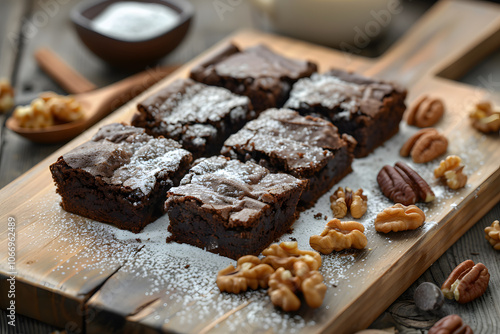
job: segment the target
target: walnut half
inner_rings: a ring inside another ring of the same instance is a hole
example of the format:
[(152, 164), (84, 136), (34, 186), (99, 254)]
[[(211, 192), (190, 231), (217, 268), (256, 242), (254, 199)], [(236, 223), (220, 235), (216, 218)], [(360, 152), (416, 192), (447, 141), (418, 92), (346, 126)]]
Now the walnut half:
[(480, 131), (484, 133), (488, 133), (497, 132), (500, 130), (500, 111), (494, 111), (490, 102), (482, 102), (475, 105), (475, 110), (471, 112), (469, 116), (471, 120), (473, 127)]
[(312, 308), (318, 308), (322, 304), (327, 288), (323, 281), (323, 276), (316, 270), (311, 270), (308, 264), (302, 261), (296, 261), (293, 265), (292, 269), (288, 270), (282, 267), (278, 268), (275, 273), (270, 276), (269, 281), (269, 288), (268, 293), (273, 304), (281, 308), (286, 312), (299, 310), (301, 303), (299, 297), (302, 294), (308, 306)]
[(262, 264), (259, 258), (251, 255), (247, 255), (238, 259), (236, 269), (232, 264), (218, 273), (216, 283), (220, 290), (236, 294), (245, 291), (249, 288), (254, 290), (260, 287), (263, 288), (268, 288), (268, 280), (271, 274), (274, 273), (274, 269), (270, 266), (266, 264)]
[(348, 211), (350, 211), (352, 218), (361, 218), (367, 210), (367, 196), (363, 194), (363, 190), (359, 189), (354, 193), (350, 188), (346, 187), (345, 190), (341, 187), (339, 187), (330, 198), (331, 206), (333, 213), (336, 218), (344, 218), (347, 214)]
[(367, 239), (364, 233), (364, 227), (361, 223), (352, 221), (341, 222), (339, 219), (334, 219), (328, 222), (323, 232), (319, 235), (310, 236), (310, 246), (316, 250), (323, 254), (329, 254), (334, 251), (339, 251), (350, 248), (363, 249), (367, 244)]
[(496, 220), (491, 224), (492, 225), (485, 228), (485, 236), (488, 241), (493, 247), (495, 250), (499, 250), (500, 252), (500, 225), (498, 220)]
[(7, 111), (14, 106), (14, 91), (10, 83), (7, 79), (1, 77), (0, 82), (0, 114), (1, 114)]
[(452, 272), (446, 281), (442, 285), (441, 289), (446, 298), (455, 300), (460, 303), (467, 303), (483, 295), (488, 286), (490, 275), (487, 268), (481, 263), (476, 264), (471, 260), (466, 260), (456, 267)]
[(30, 105), (26, 106), (18, 106), (14, 111), (13, 115), (21, 127), (30, 128), (42, 128), (54, 125), (55, 124), (66, 123), (76, 121), (82, 118), (84, 114), (80, 103), (70, 96), (61, 96), (51, 92), (41, 93), (40, 96), (32, 101)]
[(308, 265), (311, 270), (318, 270), (322, 263), (320, 254), (314, 251), (300, 250), (299, 251), (297, 242), (283, 242), (279, 244), (273, 244), (261, 252), (265, 256), (262, 260), (262, 263), (269, 264), (275, 269), (282, 267), (287, 270), (291, 270), (295, 262), (302, 261)]
[(414, 205), (406, 206), (399, 203), (387, 208), (378, 214), (374, 223), (376, 231), (385, 233), (402, 231), (415, 229), (421, 226), (425, 220), (425, 215), (421, 209)]
[(452, 155), (441, 161), (439, 166), (434, 170), (434, 176), (441, 179), (445, 180), (448, 187), (455, 190), (461, 188), (465, 186), (467, 182), (467, 176), (463, 172), (464, 167), (461, 163), (462, 161), (460, 157), (454, 155)]

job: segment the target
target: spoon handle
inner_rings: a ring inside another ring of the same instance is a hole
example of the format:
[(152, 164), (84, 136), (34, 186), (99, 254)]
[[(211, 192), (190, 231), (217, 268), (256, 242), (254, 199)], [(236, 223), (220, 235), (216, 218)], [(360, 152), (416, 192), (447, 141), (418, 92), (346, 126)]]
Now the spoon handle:
[(34, 55), (35, 58), (40, 67), (55, 81), (67, 92), (71, 94), (75, 94), (87, 92), (96, 89), (97, 87), (72, 68), (58, 56), (48, 48), (41, 48), (36, 51)]

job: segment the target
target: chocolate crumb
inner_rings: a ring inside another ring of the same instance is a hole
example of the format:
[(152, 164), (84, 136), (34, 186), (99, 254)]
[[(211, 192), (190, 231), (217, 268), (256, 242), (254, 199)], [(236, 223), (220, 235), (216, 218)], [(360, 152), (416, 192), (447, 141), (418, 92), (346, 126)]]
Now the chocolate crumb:
[(321, 220), (323, 217), (322, 213), (318, 212), (319, 213), (316, 213), (313, 217), (317, 220)]
[(135, 240), (140, 243), (143, 241), (139, 238), (136, 238)]
[(295, 242), (298, 240), (294, 237), (289, 237), (290, 240)]
[(184, 268), (187, 269), (191, 266), (188, 264), (187, 265), (186, 264)]
[(336, 284), (332, 284), (332, 287), (336, 288), (338, 286)]
[(469, 254), (474, 255), (479, 255), (479, 253), (477, 252), (472, 252)]

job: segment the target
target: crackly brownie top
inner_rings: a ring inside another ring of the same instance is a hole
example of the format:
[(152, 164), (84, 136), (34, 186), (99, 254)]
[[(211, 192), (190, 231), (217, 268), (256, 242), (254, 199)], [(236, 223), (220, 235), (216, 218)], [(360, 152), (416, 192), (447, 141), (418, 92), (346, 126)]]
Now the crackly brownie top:
[(305, 78), (298, 81), (293, 87), (289, 99), (284, 106), (292, 109), (323, 108), (331, 110), (337, 110), (340, 116), (351, 118), (355, 115), (360, 113), (370, 117), (374, 117), (382, 106), (384, 98), (394, 93), (399, 93), (406, 94), (406, 92), (393, 84), (364, 77), (360, 75), (340, 70), (332, 70), (323, 74), (314, 74), (309, 78)]
[(295, 80), (305, 76), (311, 75), (317, 68), (315, 64), (307, 61), (287, 58), (275, 53), (265, 46), (260, 44), (240, 51), (234, 45), (230, 45), (222, 56), (216, 57), (214, 60), (194, 69), (193, 74), (204, 72), (205, 75), (210, 75), (210, 73), (214, 73), (222, 77), (229, 77), (238, 79), (253, 78), (261, 78), (266, 77), (270, 78)]
[(214, 123), (220, 121), (229, 115), (231, 118), (238, 119), (245, 118), (250, 104), (248, 97), (237, 95), (224, 88), (205, 85), (194, 81), (190, 79), (180, 79), (151, 96), (139, 104), (139, 109), (143, 109), (153, 118), (158, 122), (167, 125), (197, 124)]
[(295, 176), (301, 176), (305, 173), (309, 176), (326, 165), (333, 156), (335, 151), (348, 144), (339, 136), (337, 128), (328, 121), (310, 116), (300, 116), (297, 112), (287, 109), (269, 109), (261, 114), (257, 119), (246, 124), (243, 129), (228, 138), (224, 144), (224, 154), (228, 150), (252, 152), (257, 150), (272, 160), (274, 164), (278, 163), (283, 171), (292, 172)]
[(179, 187), (170, 188), (167, 203), (179, 196), (193, 198), (201, 203), (201, 207), (210, 210), (216, 210), (223, 220), (225, 228), (239, 227), (252, 227), (257, 221), (267, 206), (278, 202), (279, 198), (296, 188), (304, 189), (305, 182), (287, 174), (277, 173), (270, 173), (267, 169), (252, 162), (243, 163), (237, 160), (230, 160), (223, 156), (198, 159), (196, 164), (182, 180)]
[(105, 183), (122, 186), (140, 190), (145, 195), (149, 194), (155, 185), (157, 178), (167, 177), (176, 171), (183, 160), (191, 160), (191, 153), (181, 148), (180, 144), (170, 139), (160, 138), (156, 139), (146, 134), (143, 129), (116, 123), (103, 126), (91, 140), (63, 155), (64, 160), (69, 167), (82, 169), (96, 177), (100, 177)]

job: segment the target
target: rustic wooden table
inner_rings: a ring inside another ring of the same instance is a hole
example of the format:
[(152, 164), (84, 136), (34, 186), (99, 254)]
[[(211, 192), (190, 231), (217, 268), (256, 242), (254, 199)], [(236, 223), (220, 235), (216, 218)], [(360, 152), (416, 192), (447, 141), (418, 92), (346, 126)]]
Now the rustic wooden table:
[[(7, 0), (0, 2), (0, 77), (9, 77), (15, 86), (18, 101), (25, 103), (37, 92), (51, 90), (60, 93), (65, 93), (38, 68), (33, 58), (33, 52), (41, 46), (50, 47), (73, 67), (98, 86), (104, 86), (131, 74), (111, 69), (94, 56), (80, 43), (69, 21), (69, 11), (78, 2), (74, 0), (48, 0), (44, 1), (24, 0)], [(464, 305), (447, 302), (441, 311), (435, 314), (420, 312), (413, 304), (413, 292), (420, 283), (428, 281), (440, 284), (457, 264), (467, 259), (485, 263), (493, 278), (500, 275), (499, 253), (494, 251), (484, 239), (484, 227), (500, 217), (500, 203), (487, 214), (437, 261), (373, 323), (372, 328), (396, 327), (402, 333), (424, 333), (439, 318), (446, 314), (457, 313), (478, 333), (500, 332), (500, 308), (489, 292), (474, 302)], [(187, 38), (177, 50), (163, 60), (164, 64), (184, 63), (232, 32), (240, 28), (256, 27), (257, 19), (247, 2), (242, 2), (191, 0), (196, 9), (196, 17)], [(0, 188), (11, 182), (62, 145), (44, 145), (34, 144), (1, 127), (0, 132)], [(403, 13), (393, 19), (391, 30), (374, 45), (362, 50), (362, 55), (376, 56), (382, 53), (421, 16), (432, 3), (415, 3), (403, 0)], [(500, 91), (500, 52), (497, 50), (460, 80), (496, 92)], [(38, 321), (18, 315), (17, 327), (14, 331), (7, 325), (6, 314), (2, 309), (0, 316), (0, 333), (48, 333), (57, 329)], [(221, 2), (227, 5), (227, 11), (220, 15), (213, 6)], [(491, 283), (489, 289), (498, 290), (498, 286)], [(0, 116), (0, 120), (3, 125), (5, 116)]]

